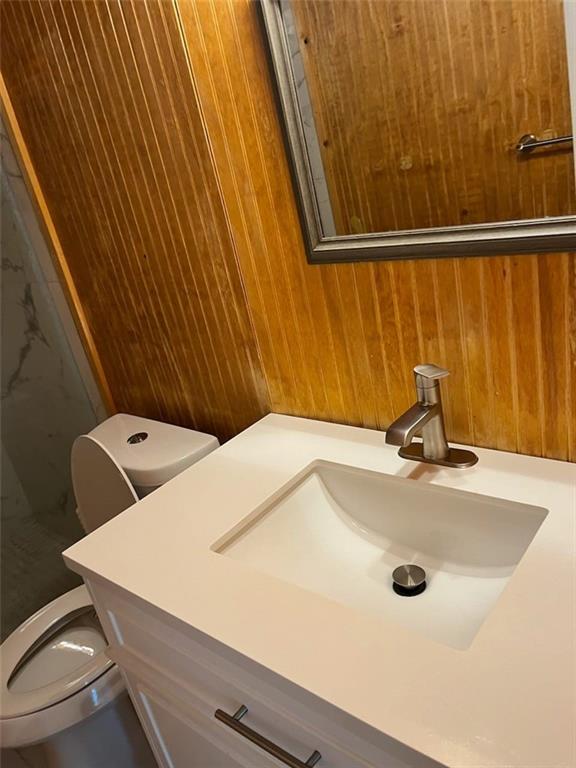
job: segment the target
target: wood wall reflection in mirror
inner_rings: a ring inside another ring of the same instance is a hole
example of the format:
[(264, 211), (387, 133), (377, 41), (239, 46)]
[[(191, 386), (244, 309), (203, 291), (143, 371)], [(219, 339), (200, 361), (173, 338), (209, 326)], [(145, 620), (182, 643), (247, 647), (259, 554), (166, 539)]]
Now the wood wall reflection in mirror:
[[(313, 260), (336, 260), (360, 257), (384, 257), (377, 245), (397, 246), (392, 255), (438, 255), (522, 251), (537, 245), (541, 251), (576, 242), (576, 187), (572, 140), (522, 153), (517, 146), (521, 137), (532, 133), (543, 139), (572, 136), (572, 127), (564, 0), (269, 0), (261, 0), (286, 126), (296, 185)], [(419, 233), (413, 240), (405, 236), (414, 230)]]

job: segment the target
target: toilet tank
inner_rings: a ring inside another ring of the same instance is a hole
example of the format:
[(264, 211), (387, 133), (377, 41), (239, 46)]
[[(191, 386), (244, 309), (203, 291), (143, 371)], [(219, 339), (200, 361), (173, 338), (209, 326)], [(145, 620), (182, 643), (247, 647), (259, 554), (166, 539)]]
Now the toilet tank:
[(153, 420), (127, 414), (116, 414), (103, 422), (89, 433), (105, 447), (124, 470), (139, 497), (142, 498), (199, 460), (219, 446), (217, 438), (208, 434)]

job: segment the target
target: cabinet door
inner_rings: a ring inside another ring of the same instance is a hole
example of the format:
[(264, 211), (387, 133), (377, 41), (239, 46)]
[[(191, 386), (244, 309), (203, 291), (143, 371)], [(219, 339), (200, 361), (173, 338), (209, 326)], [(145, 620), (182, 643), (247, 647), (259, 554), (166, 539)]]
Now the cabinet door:
[(251, 748), (247, 750), (245, 745), (222, 731), (217, 722), (208, 719), (201, 713), (167, 697), (132, 674), (125, 676), (132, 698), (161, 768), (272, 768), (274, 764), (264, 755), (256, 754)]
[(235, 768), (241, 765), (233, 759), (231, 755), (224, 752), (200, 734), (193, 724), (182, 719), (163, 706), (161, 702), (141, 692), (140, 695), (146, 711), (147, 719), (159, 748), (161, 758), (166, 768)]

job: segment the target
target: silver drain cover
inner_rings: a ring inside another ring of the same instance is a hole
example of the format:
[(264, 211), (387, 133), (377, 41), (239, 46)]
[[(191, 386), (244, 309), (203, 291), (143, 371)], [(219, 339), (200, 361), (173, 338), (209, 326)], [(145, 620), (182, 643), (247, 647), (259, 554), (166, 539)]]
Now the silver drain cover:
[(392, 574), (394, 591), (401, 596), (414, 596), (422, 593), (426, 588), (426, 572), (420, 566), (413, 564), (405, 564), (396, 568)]

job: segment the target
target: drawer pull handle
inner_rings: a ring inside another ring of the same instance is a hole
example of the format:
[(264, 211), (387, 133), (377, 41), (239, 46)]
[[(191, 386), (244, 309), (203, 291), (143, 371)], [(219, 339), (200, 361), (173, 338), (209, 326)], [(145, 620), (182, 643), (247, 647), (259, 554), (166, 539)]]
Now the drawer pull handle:
[(311, 768), (317, 764), (321, 758), (321, 754), (316, 750), (312, 753), (305, 763), (241, 722), (241, 719), (247, 714), (248, 710), (246, 706), (243, 705), (232, 715), (220, 709), (215, 710), (215, 718), (246, 738), (247, 739), (278, 760), (291, 768)]

